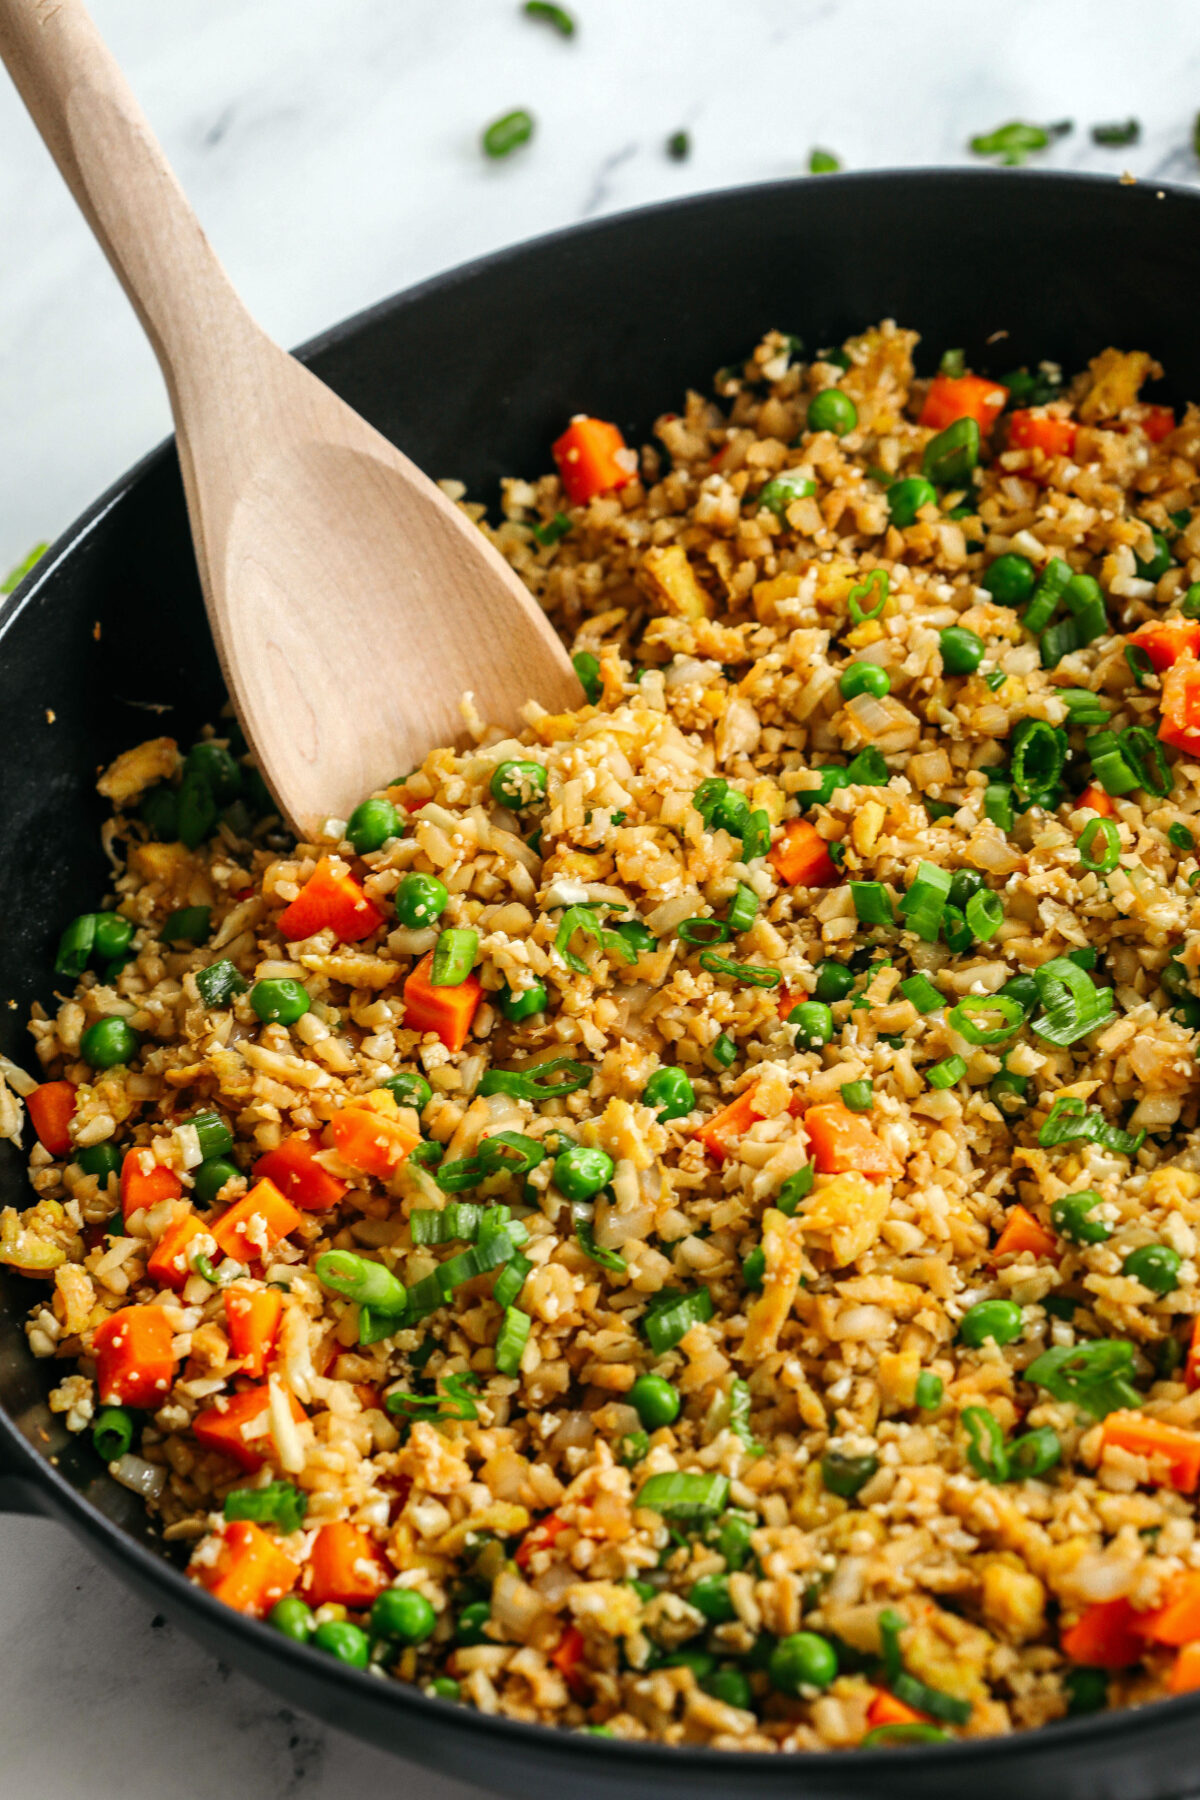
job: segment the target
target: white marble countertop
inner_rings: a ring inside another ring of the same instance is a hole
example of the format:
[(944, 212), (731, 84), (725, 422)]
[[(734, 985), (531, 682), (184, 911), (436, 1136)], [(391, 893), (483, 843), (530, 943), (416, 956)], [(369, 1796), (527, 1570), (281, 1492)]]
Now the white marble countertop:
[[(1200, 97), (1200, 48), (1192, 0), (1150, 0), (1132, 21), (1123, 0), (1011, 0), (1003, 10), (966, 0), (662, 0), (567, 0), (581, 27), (572, 42), (521, 18), (516, 0), (93, 0), (95, 10), (233, 278), (268, 331), (289, 344), (422, 277), (488, 250), (592, 215), (690, 191), (800, 173), (814, 144), (835, 150), (849, 167), (964, 162), (967, 136), (1015, 118), (1077, 121), (1045, 163), (1200, 181), (1190, 130)], [(399, 1779), (415, 1800), (455, 1800), (466, 1788), (398, 1764), (288, 1710), (153, 1617), (55, 1524), (0, 1517), (0, 1789), (45, 1800), (286, 1800), (380, 1793)], [(150, 350), (17, 101), (0, 84), (0, 569), (58, 530), (168, 429), (168, 411)], [(481, 125), (519, 105), (537, 117), (535, 141), (505, 163), (487, 164), (477, 148)], [(1095, 148), (1088, 126), (1133, 115), (1142, 121), (1141, 143), (1119, 151)], [(689, 161), (668, 161), (663, 141), (681, 127), (693, 137)]]

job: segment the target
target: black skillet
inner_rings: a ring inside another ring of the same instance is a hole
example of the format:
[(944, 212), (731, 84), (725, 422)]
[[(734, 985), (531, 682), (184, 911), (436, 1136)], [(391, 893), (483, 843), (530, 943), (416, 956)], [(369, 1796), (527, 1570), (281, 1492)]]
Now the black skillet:
[[(1015, 172), (903, 171), (763, 186), (682, 201), (564, 232), (441, 277), (337, 327), (305, 352), (320, 375), (433, 476), (457, 476), (490, 501), (500, 474), (544, 471), (552, 438), (578, 409), (616, 420), (637, 443), (657, 416), (776, 326), (819, 348), (887, 315), (921, 330), (926, 372), (946, 347), (965, 347), (970, 366), (994, 373), (1050, 356), (1072, 371), (1107, 344), (1146, 348), (1166, 366), (1165, 400), (1200, 398), (1200, 194), (1092, 177)], [(310, 1711), (365, 1739), (488, 1788), (523, 1797), (561, 1781), (577, 1796), (631, 1794), (882, 1795), (892, 1800), (945, 1800), (1017, 1794), (1032, 1800), (1141, 1800), (1186, 1792), (1200, 1772), (1200, 1696), (975, 1744), (798, 1759), (631, 1745), (493, 1719), (354, 1672), (233, 1613), (187, 1582), (153, 1539), (134, 1497), (111, 1481), (86, 1439), (70, 1438), (44, 1401), (63, 1368), (31, 1358), (20, 1324), (44, 1288), (6, 1273), (0, 1277), (0, 1504), (56, 1517), (144, 1597), (224, 1657)], [(106, 878), (94, 774), (119, 750), (160, 730), (182, 737), (217, 713), (222, 691), (197, 586), (176, 462), (170, 445), (155, 451), (71, 528), (0, 611), (0, 728), (5, 770), (0, 827), (0, 998), (0, 1051), (33, 1067), (24, 1021), (30, 1002), (51, 997), (53, 946), (65, 921), (102, 897)], [(0, 1204), (28, 1204), (21, 1156), (0, 1143)], [(346, 695), (346, 730), (354, 730), (355, 696)]]

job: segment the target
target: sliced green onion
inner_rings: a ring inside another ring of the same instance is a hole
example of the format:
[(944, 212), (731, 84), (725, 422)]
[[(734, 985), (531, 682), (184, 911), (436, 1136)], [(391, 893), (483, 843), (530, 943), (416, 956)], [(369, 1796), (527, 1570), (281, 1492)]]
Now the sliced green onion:
[(926, 1070), (926, 1078), (930, 1086), (936, 1089), (947, 1089), (955, 1085), (966, 1074), (968, 1065), (965, 1059), (960, 1056), (955, 1055), (944, 1059)]
[(303, 1523), (308, 1503), (308, 1495), (288, 1481), (276, 1480), (260, 1488), (232, 1489), (225, 1497), (223, 1510), (226, 1521), (248, 1520), (276, 1524), (285, 1534), (299, 1530)]
[(817, 786), (801, 789), (796, 796), (797, 804), (804, 810), (811, 806), (819, 804), (827, 804), (835, 791), (850, 785), (847, 770), (836, 766), (827, 766), (811, 772), (820, 776), (820, 781)]
[(568, 38), (574, 35), (576, 28), (575, 20), (564, 8), (547, 0), (524, 0), (523, 10), (526, 17), (549, 24), (563, 36)]
[(1107, 1018), (1113, 1007), (1111, 989), (1097, 989), (1090, 976), (1068, 957), (1051, 959), (1033, 973), (1044, 1012), (1032, 1021), (1032, 1029), (1045, 1040), (1066, 1047), (1087, 1035)]
[(528, 1341), (532, 1324), (532, 1316), (510, 1305), (505, 1308), (502, 1325), (495, 1348), (495, 1367), (498, 1374), (515, 1377), (519, 1372), (521, 1356)]
[(1039, 1478), (1060, 1462), (1062, 1454), (1061, 1441), (1052, 1427), (1043, 1425), (1017, 1437), (1007, 1446), (1012, 1477), (1019, 1479)]
[(1126, 761), (1138, 779), (1138, 785), (1157, 798), (1167, 797), (1172, 786), (1171, 772), (1161, 744), (1152, 731), (1141, 725), (1134, 725), (1121, 732), (1119, 742)]
[(664, 1516), (683, 1522), (702, 1522), (715, 1517), (726, 1508), (729, 1491), (729, 1479), (722, 1475), (672, 1471), (652, 1476), (642, 1485), (635, 1498), (635, 1506), (658, 1512)]
[(677, 927), (677, 935), (686, 943), (701, 946), (710, 946), (727, 941), (731, 933), (729, 922), (705, 915), (695, 915), (681, 921)]
[[(857, 626), (876, 619), (882, 615), (889, 596), (889, 578), (885, 570), (876, 567), (864, 582), (851, 589), (847, 601), (849, 615), (852, 625)], [(862, 601), (870, 600), (873, 591), (878, 595), (868, 608), (864, 608)]]
[(1144, 1141), (1146, 1134), (1144, 1129), (1133, 1136), (1109, 1121), (1098, 1111), (1088, 1111), (1083, 1100), (1076, 1096), (1060, 1095), (1054, 1100), (1051, 1110), (1038, 1133), (1038, 1144), (1043, 1148), (1052, 1148), (1067, 1142), (1091, 1141), (1118, 1154), (1135, 1155)]
[(755, 891), (744, 884), (739, 884), (730, 903), (726, 921), (730, 933), (740, 933), (746, 931), (754, 921), (759, 909), (759, 899)]
[(1195, 839), (1191, 829), (1179, 822), (1175, 822), (1169, 827), (1167, 835), (1170, 842), (1173, 846), (1186, 854), (1194, 853), (1195, 847)]
[(742, 985), (769, 988), (779, 985), (782, 979), (781, 971), (767, 966), (741, 963), (720, 955), (715, 950), (703, 950), (699, 958), (700, 966), (708, 972), (727, 975)]
[(161, 934), (162, 941), (169, 944), (198, 943), (210, 935), (211, 908), (207, 906), (193, 906), (179, 909), (169, 914), (164, 923)]
[[(572, 658), (573, 667), (590, 705), (597, 705), (603, 690), (599, 660), (592, 652), (576, 652)], [(558, 539), (549, 539), (540, 535), (536, 528), (534, 535), (543, 543), (554, 542)], [(570, 521), (565, 519), (565, 515), (558, 514), (554, 523), (563, 518), (566, 529), (570, 530)], [(551, 527), (542, 527), (540, 531), (548, 531)]]
[(1004, 923), (1005, 913), (999, 895), (989, 890), (978, 891), (968, 899), (965, 910), (966, 921), (978, 942), (986, 942), (992, 938)]
[[(950, 892), (952, 877), (949, 870), (923, 860), (918, 866), (917, 875), (908, 891), (899, 901), (898, 910), (907, 927), (927, 942), (936, 942), (939, 935), (943, 913)], [(852, 890), (857, 885), (879, 885), (875, 884), (851, 884)]]
[(766, 854), (770, 847), (772, 827), (769, 814), (763, 809), (756, 809), (751, 812), (742, 832), (742, 862), (747, 864)]
[(538, 1103), (550, 1098), (565, 1096), (587, 1087), (594, 1074), (593, 1069), (568, 1057), (560, 1057), (536, 1064), (527, 1070), (488, 1069), (481, 1078), (476, 1093), (485, 1097), (498, 1092)]
[(1106, 729), (1087, 738), (1085, 747), (1090, 755), (1094, 777), (1110, 796), (1117, 796), (1134, 791), (1140, 784), (1140, 773), (1132, 768), (1115, 733)]
[(101, 1409), (93, 1422), (92, 1439), (95, 1450), (104, 1462), (110, 1463), (118, 1460), (130, 1450), (134, 1439), (135, 1425), (133, 1416), (125, 1407), (109, 1406)]
[(848, 887), (859, 923), (868, 926), (883, 925), (892, 926), (895, 922), (891, 899), (885, 886), (877, 881), (851, 881)]
[(676, 1290), (666, 1290), (657, 1297), (642, 1319), (643, 1330), (652, 1349), (660, 1356), (675, 1346), (695, 1324), (708, 1321), (713, 1315), (713, 1302), (709, 1290), (704, 1286), (686, 1293)]
[(862, 1113), (871, 1111), (874, 1105), (873, 1083), (868, 1079), (861, 1079), (842, 1084), (840, 1092), (843, 1103), (851, 1112)]
[(945, 1004), (944, 998), (929, 978), (923, 974), (918, 973), (899, 982), (899, 990), (916, 1008), (919, 1013), (925, 1014), (940, 1008)]
[(493, 1284), (492, 1297), (500, 1307), (508, 1307), (516, 1301), (533, 1266), (530, 1260), (518, 1252), (502, 1266)]
[(435, 1395), (417, 1395), (393, 1390), (385, 1396), (385, 1409), (390, 1413), (399, 1413), (410, 1419), (423, 1415), (431, 1422), (447, 1419), (478, 1420), (478, 1408), (466, 1389), (480, 1386), (479, 1374), (468, 1371), (452, 1373), (441, 1378), (441, 1391)]
[(581, 1219), (576, 1222), (575, 1232), (577, 1240), (587, 1256), (601, 1267), (616, 1273), (626, 1273), (627, 1264), (624, 1258), (612, 1250), (598, 1246), (595, 1241), (592, 1224), (589, 1220)]
[(468, 978), (475, 960), (479, 943), (478, 933), (472, 929), (451, 929), (441, 931), (434, 952), (429, 984), (436, 986), (459, 986)]
[(752, 1401), (751, 1390), (744, 1380), (735, 1377), (730, 1387), (728, 1428), (742, 1443), (746, 1450), (753, 1454), (763, 1454), (764, 1447), (754, 1439), (750, 1424)]
[(721, 1032), (713, 1042), (708, 1051), (712, 1059), (720, 1068), (729, 1068), (736, 1059), (738, 1053), (736, 1041), (727, 1033)]
[(1025, 628), (1035, 636), (1041, 634), (1050, 622), (1074, 573), (1070, 565), (1061, 559), (1053, 558), (1042, 571), (1022, 621)]
[[(1025, 1010), (1015, 998), (1000, 993), (990, 995), (970, 996), (954, 1006), (948, 1016), (949, 1025), (971, 1045), (978, 1047), (999, 1044), (1012, 1035), (1024, 1022)], [(972, 1013), (998, 1016), (1000, 1023), (996, 1025), (978, 1024)]]
[(985, 817), (1005, 833), (1010, 833), (1013, 829), (1015, 817), (1011, 788), (1006, 778), (1004, 781), (991, 780), (985, 791), (984, 804)]
[(963, 416), (929, 441), (923, 453), (922, 472), (929, 480), (940, 486), (957, 488), (969, 485), (972, 473), (978, 464), (981, 444), (979, 424), (973, 417)]
[(1080, 861), (1085, 869), (1102, 875), (1110, 873), (1117, 867), (1120, 860), (1120, 842), (1118, 828), (1112, 820), (1105, 818), (1093, 818), (1084, 828), (1076, 842)]
[[(562, 512), (557, 512), (550, 520), (542, 522), (532, 528), (532, 534), (540, 546), (549, 548), (554, 546), (571, 531), (572, 525), (570, 518)], [(578, 663), (581, 657), (590, 656), (590, 653), (581, 652), (572, 659), (576, 666), (576, 673), (579, 674)], [(587, 692), (587, 686), (580, 675), (581, 683)], [(598, 661), (592, 656), (591, 661), (597, 661), (596, 674), (599, 669)], [(592, 697), (589, 693), (588, 698), (594, 704)]]
[(775, 1200), (776, 1209), (790, 1217), (794, 1215), (800, 1203), (814, 1188), (815, 1173), (812, 1164), (807, 1164), (783, 1181)]
[(1107, 709), (1090, 689), (1056, 689), (1057, 697), (1067, 705), (1069, 711), (1068, 726), (1079, 726), (1106, 723), (1110, 715)]
[(1055, 1399), (1075, 1405), (1097, 1419), (1116, 1409), (1140, 1407), (1141, 1397), (1131, 1379), (1134, 1369), (1134, 1347), (1129, 1341), (1102, 1339), (1069, 1346), (1059, 1346), (1042, 1353), (1024, 1371), (1025, 1379), (1045, 1388)]
[(717, 776), (705, 779), (694, 793), (692, 803), (701, 816), (708, 830), (725, 829), (732, 835), (740, 835), (744, 830), (750, 815), (749, 803), (744, 794), (730, 787), (729, 783)]
[(1125, 658), (1131, 674), (1138, 688), (1144, 688), (1146, 679), (1155, 673), (1154, 666), (1144, 646), (1129, 643), (1124, 650)]
[(964, 913), (957, 905), (947, 904), (943, 917), (943, 937), (946, 944), (956, 955), (969, 949), (972, 941), (972, 934), (966, 924)]
[(233, 997), (246, 991), (249, 985), (231, 960), (224, 959), (196, 973), (194, 979), (204, 1005), (210, 1010), (225, 1006)]
[(322, 1285), (331, 1291), (360, 1304), (368, 1305), (382, 1312), (398, 1315), (404, 1312), (407, 1296), (406, 1285), (381, 1263), (371, 1261), (353, 1252), (335, 1249), (323, 1253), (316, 1259), (315, 1272)]
[(580, 974), (589, 974), (588, 964), (569, 947), (576, 932), (581, 931), (595, 940), (604, 952), (631, 965), (637, 962), (637, 950), (616, 931), (603, 930), (595, 914), (588, 906), (570, 906), (563, 914), (556, 935), (554, 948), (572, 970)]
[(1009, 1479), (1010, 1473), (1002, 1426), (991, 1411), (981, 1406), (969, 1406), (959, 1416), (969, 1438), (968, 1460), (975, 1474), (990, 1482), (999, 1483)]
[(441, 1245), (454, 1241), (473, 1242), (477, 1238), (483, 1209), (477, 1204), (466, 1202), (453, 1202), (440, 1209), (417, 1209), (410, 1214), (409, 1223), (413, 1244), (417, 1246)]
[(1023, 719), (1012, 735), (1011, 773), (1014, 790), (1022, 800), (1031, 801), (1054, 787), (1060, 778), (1065, 761), (1068, 747), (1065, 733), (1040, 719)]

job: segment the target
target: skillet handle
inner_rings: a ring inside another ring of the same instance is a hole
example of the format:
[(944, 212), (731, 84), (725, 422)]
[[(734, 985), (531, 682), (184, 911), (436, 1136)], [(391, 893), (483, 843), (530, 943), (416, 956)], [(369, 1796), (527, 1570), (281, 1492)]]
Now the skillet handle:
[(229, 282), (137, 102), (81, 0), (0, 0), (0, 55), (45, 142), (147, 331), (168, 383), (174, 405), (180, 384), (216, 377), (213, 345), (224, 335), (226, 360), (231, 332), (254, 338), (257, 329)]

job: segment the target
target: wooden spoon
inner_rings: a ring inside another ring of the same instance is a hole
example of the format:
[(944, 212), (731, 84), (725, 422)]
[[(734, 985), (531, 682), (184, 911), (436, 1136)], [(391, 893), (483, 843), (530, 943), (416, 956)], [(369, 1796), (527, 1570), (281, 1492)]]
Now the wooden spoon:
[[(229, 283), (117, 66), (80, 0), (0, 0), (0, 56), (148, 334), (169, 389), (197, 562), (218, 654), (242, 728), (285, 815), (302, 831), (328, 816), (343, 818), (371, 790), (408, 772), (433, 746), (462, 738), (465, 692), (484, 719), (513, 732), (530, 697), (557, 711), (580, 704), (580, 688), (564, 650), (536, 603), (493, 547), (424, 474), (256, 325)], [(163, 628), (169, 630), (171, 595), (163, 593)]]

